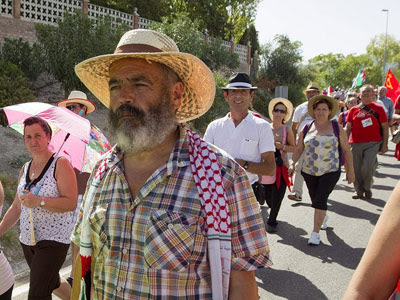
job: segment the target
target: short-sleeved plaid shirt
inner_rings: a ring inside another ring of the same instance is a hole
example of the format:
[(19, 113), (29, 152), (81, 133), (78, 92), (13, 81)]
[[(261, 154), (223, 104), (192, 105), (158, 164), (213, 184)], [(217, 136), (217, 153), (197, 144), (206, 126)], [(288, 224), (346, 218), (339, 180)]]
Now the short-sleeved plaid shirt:
[[(93, 174), (89, 180), (83, 204), (84, 207), (86, 199), (92, 199), (92, 205), (89, 216), (93, 247), (92, 257), (96, 262), (93, 272), (94, 299), (159, 299), (170, 298), (193, 299), (212, 299), (210, 267), (207, 258), (207, 236), (205, 232), (205, 218), (189, 161), (188, 146), (185, 129), (181, 129), (180, 136), (165, 166), (158, 169), (151, 175), (139, 192), (136, 198), (132, 199), (128, 185), (124, 176), (122, 156), (116, 149), (107, 156), (107, 166), (100, 181)], [(270, 266), (269, 249), (263, 221), (259, 213), (259, 208), (246, 174), (243, 169), (225, 154), (212, 146), (219, 160), (231, 216), (232, 230), (232, 270), (252, 270)], [(72, 236), (72, 242), (79, 245), (82, 214), (82, 208)]]

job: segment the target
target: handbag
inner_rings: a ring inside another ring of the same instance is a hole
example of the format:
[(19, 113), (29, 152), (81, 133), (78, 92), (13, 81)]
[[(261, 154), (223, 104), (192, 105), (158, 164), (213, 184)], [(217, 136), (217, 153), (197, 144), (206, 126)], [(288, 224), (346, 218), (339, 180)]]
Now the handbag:
[(400, 130), (397, 130), (393, 132), (393, 135), (391, 141), (396, 144), (398, 144), (400, 141)]

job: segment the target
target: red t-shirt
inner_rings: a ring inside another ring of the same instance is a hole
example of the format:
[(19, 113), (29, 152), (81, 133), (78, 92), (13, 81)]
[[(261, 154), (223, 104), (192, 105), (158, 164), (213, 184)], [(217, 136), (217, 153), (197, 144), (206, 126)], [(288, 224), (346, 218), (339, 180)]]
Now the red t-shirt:
[[(374, 116), (369, 114), (364, 110), (357, 106), (353, 106), (348, 113), (347, 122), (351, 123), (352, 125), (351, 133), (349, 143), (360, 143), (380, 141), (383, 139), (380, 132), (380, 126), (378, 120)], [(380, 123), (384, 123), (388, 122), (387, 116), (382, 106), (375, 103), (372, 103), (366, 106), (373, 110), (378, 114)]]

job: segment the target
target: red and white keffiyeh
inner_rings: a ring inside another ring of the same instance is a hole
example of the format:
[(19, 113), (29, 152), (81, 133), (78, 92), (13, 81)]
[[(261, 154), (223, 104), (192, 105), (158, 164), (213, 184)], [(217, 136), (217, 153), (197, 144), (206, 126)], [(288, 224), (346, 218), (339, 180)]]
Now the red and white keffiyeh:
[[(221, 172), (221, 168), (216, 155), (205, 141), (200, 136), (189, 129), (185, 127), (189, 143), (189, 154), (191, 167), (202, 205), (206, 218), (206, 231), (208, 239), (208, 254), (211, 273), (212, 293), (212, 299), (223, 300), (228, 299), (230, 273), (231, 265), (231, 222), (228, 204), (225, 193)], [(86, 289), (84, 277), (90, 269), (91, 263), (92, 246), (89, 222), (89, 210), (92, 203), (86, 203), (83, 211), (82, 228), (80, 240), (80, 252), (82, 268), (80, 299), (86, 299)], [(106, 173), (106, 161), (104, 160), (96, 172), (97, 180), (101, 180)]]

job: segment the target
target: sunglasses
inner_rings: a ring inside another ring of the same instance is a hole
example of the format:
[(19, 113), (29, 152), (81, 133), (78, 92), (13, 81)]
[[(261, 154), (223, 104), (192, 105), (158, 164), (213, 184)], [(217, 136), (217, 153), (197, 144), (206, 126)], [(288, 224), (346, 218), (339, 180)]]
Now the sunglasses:
[(79, 107), (76, 105), (69, 105), (67, 106), (66, 107), (66, 108), (72, 111), (77, 109)]
[(287, 111), (285, 110), (278, 109), (274, 109), (273, 112), (278, 113), (286, 114)]

